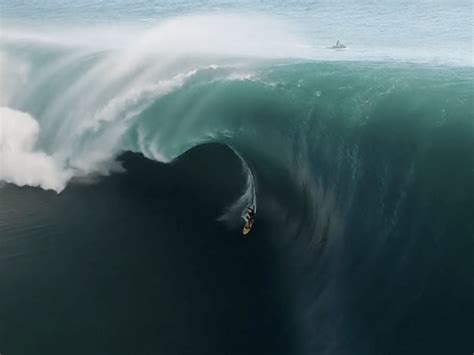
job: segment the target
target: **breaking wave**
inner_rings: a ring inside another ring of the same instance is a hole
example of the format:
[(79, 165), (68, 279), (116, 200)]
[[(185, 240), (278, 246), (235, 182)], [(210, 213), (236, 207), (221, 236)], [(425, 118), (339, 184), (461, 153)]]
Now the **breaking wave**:
[[(395, 354), (403, 350), (403, 339), (414, 338), (420, 340), (412, 352), (451, 351), (456, 346), (468, 351), (469, 320), (464, 310), (473, 308), (469, 290), (474, 211), (474, 127), (472, 86), (473, 68), (386, 62), (317, 61), (319, 54), (269, 19), (218, 15), (171, 19), (139, 36), (134, 28), (122, 36), (98, 29), (82, 32), (68, 31), (63, 33), (5, 30), (1, 43), (0, 179), (13, 184), (37, 186), (65, 193), (73, 178), (112, 174), (128, 168), (119, 157), (124, 152), (140, 153), (152, 161), (177, 163), (196, 149), (224, 150), (241, 165), (229, 184), (240, 190), (215, 217), (228, 222), (232, 229), (239, 224), (243, 205), (259, 206), (256, 234), (260, 231), (289, 262), (288, 281), (295, 292), (291, 304), (299, 353), (370, 353), (373, 349)], [(205, 179), (198, 178), (199, 166), (190, 170), (203, 185), (225, 167), (225, 162), (202, 158)], [(443, 324), (457, 324), (457, 333), (435, 326), (435, 319)], [(212, 180), (219, 193), (228, 185)], [(205, 191), (202, 201), (215, 195)]]

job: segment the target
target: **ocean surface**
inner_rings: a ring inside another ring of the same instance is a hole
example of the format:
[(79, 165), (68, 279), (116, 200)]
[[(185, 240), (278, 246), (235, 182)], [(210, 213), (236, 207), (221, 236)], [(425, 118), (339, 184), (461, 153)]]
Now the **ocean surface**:
[[(474, 8), (473, 0), (313, 1), (118, 1), (0, 0), (0, 351), (1, 355), (148, 354), (289, 354), (294, 355), (471, 354), (474, 349), (473, 331), (474, 299)], [(243, 216), (248, 206), (256, 210), (256, 222), (248, 238), (242, 236)], [(339, 39), (346, 48), (331, 48)]]

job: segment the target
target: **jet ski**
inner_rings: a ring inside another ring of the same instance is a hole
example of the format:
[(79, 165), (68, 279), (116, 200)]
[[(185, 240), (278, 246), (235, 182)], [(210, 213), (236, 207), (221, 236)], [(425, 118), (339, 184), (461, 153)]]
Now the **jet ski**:
[(341, 49), (348, 48), (345, 45), (338, 40), (334, 46), (330, 47), (332, 49)]

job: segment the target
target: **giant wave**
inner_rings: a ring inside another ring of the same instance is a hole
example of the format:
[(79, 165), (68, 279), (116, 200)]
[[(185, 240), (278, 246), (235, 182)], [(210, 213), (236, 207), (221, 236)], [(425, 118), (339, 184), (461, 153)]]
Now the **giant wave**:
[[(291, 337), (295, 353), (401, 353), (409, 342), (413, 353), (444, 353), (469, 349), (469, 316), (465, 309), (473, 309), (471, 275), (474, 226), (474, 126), (472, 86), (473, 68), (394, 62), (318, 61), (318, 53), (267, 19), (242, 19), (234, 16), (199, 16), (171, 20), (139, 37), (134, 46), (128, 46), (129, 40), (101, 35), (94, 44), (89, 33), (44, 35), (7, 31), (1, 50), (2, 81), (1, 104), (0, 179), (10, 183), (55, 190), (65, 196), (88, 177), (113, 176), (130, 173), (132, 186), (168, 185), (168, 180), (155, 177), (152, 160), (185, 166), (168, 175), (170, 186), (192, 186), (189, 197), (211, 211), (210, 216), (235, 232), (239, 227), (241, 210), (250, 203), (260, 205), (254, 237), (264, 239), (285, 266), (282, 277), (292, 293), (287, 305), (291, 310)], [(185, 158), (199, 152), (196, 164)], [(225, 23), (231, 32), (219, 32)], [(129, 152), (143, 154), (148, 161)], [(234, 174), (220, 174), (227, 169)]]

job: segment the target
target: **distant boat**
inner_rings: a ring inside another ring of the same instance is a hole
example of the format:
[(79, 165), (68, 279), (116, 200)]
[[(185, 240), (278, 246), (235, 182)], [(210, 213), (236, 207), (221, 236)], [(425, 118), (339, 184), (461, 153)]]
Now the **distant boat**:
[(332, 49), (341, 49), (346, 48), (346, 46), (338, 40), (335, 45), (330, 48)]

